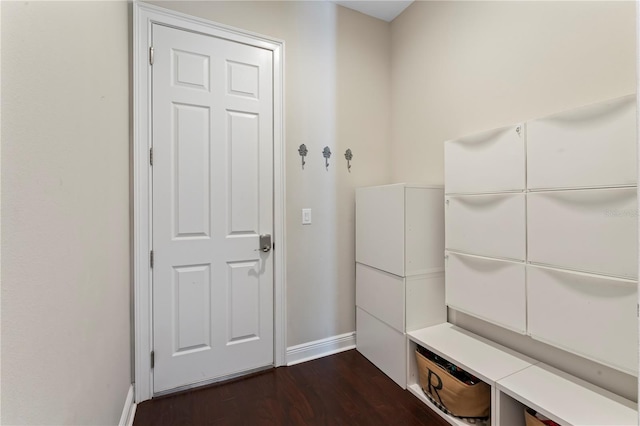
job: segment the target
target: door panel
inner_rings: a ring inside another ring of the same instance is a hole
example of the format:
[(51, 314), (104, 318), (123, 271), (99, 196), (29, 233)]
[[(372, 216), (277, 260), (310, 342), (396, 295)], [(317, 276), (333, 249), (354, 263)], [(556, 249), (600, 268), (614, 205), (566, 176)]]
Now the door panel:
[(266, 50), (200, 34), (153, 25), (154, 63), (152, 67), (153, 155), (153, 245), (154, 255), (153, 282), (153, 346), (155, 353), (154, 392), (161, 392), (273, 364), (273, 255), (258, 250), (260, 234), (272, 234), (273, 164), (273, 132), (272, 53)]
[(210, 191), (209, 178), (211, 171), (208, 134), (211, 130), (209, 121), (210, 109), (202, 106), (174, 104), (175, 137), (171, 139), (172, 145), (172, 155), (176, 161), (175, 168), (174, 191), (176, 198), (174, 203), (175, 213), (175, 238), (190, 237), (210, 237)]
[(260, 317), (259, 313), (260, 307), (260, 283), (258, 277), (254, 272), (258, 262), (232, 262), (228, 263), (229, 270), (228, 293), (230, 297), (229, 304), (229, 330), (227, 338), (227, 344), (234, 344), (249, 340), (257, 339), (260, 335)]
[(173, 332), (175, 341), (174, 354), (180, 354), (196, 350), (206, 350), (211, 349), (210, 330), (209, 326), (211, 314), (210, 301), (211, 279), (210, 272), (210, 265), (193, 265), (195, 266), (174, 267), (173, 288), (174, 292), (173, 296), (175, 302), (173, 318), (174, 327)]
[(232, 111), (228, 111), (228, 144), (230, 175), (230, 187), (228, 204), (229, 210), (228, 216), (231, 220), (229, 234), (238, 234), (251, 233), (256, 234), (259, 226), (258, 220), (259, 186), (258, 188), (259, 146), (258, 132), (259, 128), (259, 116), (255, 114), (250, 114)]

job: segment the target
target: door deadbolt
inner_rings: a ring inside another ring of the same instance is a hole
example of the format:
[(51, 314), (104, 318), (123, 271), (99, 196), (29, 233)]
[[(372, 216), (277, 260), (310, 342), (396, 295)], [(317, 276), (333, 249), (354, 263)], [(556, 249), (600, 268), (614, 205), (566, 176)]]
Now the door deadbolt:
[(270, 251), (272, 247), (271, 235), (269, 234), (261, 234), (259, 240), (259, 250), (266, 253)]

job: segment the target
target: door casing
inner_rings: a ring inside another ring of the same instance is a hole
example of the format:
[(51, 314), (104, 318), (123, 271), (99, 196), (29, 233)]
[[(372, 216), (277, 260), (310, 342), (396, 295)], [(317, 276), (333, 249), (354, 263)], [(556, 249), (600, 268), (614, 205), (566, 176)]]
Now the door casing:
[(134, 386), (136, 403), (151, 399), (153, 395), (153, 377), (151, 365), (152, 337), (152, 271), (150, 267), (150, 251), (152, 247), (152, 221), (150, 148), (151, 144), (151, 69), (150, 65), (151, 25), (156, 23), (242, 43), (273, 51), (273, 60), (274, 176), (274, 329), (274, 356), (275, 366), (285, 365), (286, 343), (286, 290), (285, 204), (284, 99), (284, 41), (278, 40), (140, 2), (134, 2), (133, 7), (133, 174), (133, 276)]

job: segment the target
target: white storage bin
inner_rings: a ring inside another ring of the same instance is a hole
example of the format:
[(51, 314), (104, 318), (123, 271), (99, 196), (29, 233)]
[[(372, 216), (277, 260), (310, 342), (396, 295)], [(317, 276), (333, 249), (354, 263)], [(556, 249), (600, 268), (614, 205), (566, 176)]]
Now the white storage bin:
[(364, 309), (374, 316), (400, 331), (405, 331), (405, 285), (404, 278), (381, 271), (356, 262), (356, 305)]
[(529, 334), (534, 338), (631, 374), (637, 374), (638, 360), (638, 330), (636, 313), (637, 295), (637, 283), (633, 281), (603, 277), (538, 267), (529, 265), (527, 271), (528, 317)]
[(429, 273), (442, 269), (444, 245), (444, 229), (442, 225), (444, 220), (443, 191), (442, 187), (433, 187), (403, 184), (390, 185), (361, 188), (356, 189), (356, 261), (399, 276), (408, 276)]
[(595, 187), (625, 185), (633, 185), (637, 183), (636, 161), (636, 106), (635, 95), (620, 98), (595, 104), (532, 121), (527, 123), (527, 162), (528, 188), (533, 189)]
[(446, 302), (449, 307), (507, 328), (522, 334), (526, 333), (525, 269), (525, 265), (520, 263), (476, 257), (448, 252), (445, 263)]
[(356, 311), (357, 335), (356, 335), (358, 351), (361, 353), (387, 375), (403, 388), (406, 388), (406, 345), (405, 334), (396, 330), (368, 313), (357, 306)]
[(522, 124), (518, 124), (485, 132), (462, 138), (445, 142), (444, 146), (445, 168), (445, 193), (478, 193), (512, 191), (522, 191), (525, 187), (525, 145), (524, 128)]
[(447, 196), (445, 201), (446, 237), (446, 249), (483, 256), (514, 259), (524, 261), (526, 255), (525, 194), (495, 194), (491, 195)]
[(528, 260), (533, 263), (593, 273), (633, 278), (637, 276), (637, 221), (636, 188), (624, 188), (620, 189), (603, 189), (528, 193), (527, 208), (528, 242)]

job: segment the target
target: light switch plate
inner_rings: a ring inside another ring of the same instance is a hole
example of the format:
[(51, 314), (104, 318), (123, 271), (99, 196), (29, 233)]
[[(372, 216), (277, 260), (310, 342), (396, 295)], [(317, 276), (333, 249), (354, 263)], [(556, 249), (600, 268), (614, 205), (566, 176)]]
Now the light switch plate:
[(312, 223), (311, 214), (311, 209), (307, 208), (303, 209), (302, 210), (302, 224), (304, 225), (308, 225)]

